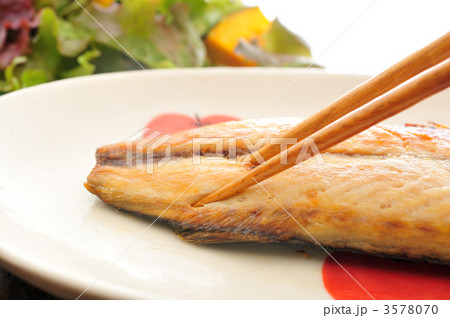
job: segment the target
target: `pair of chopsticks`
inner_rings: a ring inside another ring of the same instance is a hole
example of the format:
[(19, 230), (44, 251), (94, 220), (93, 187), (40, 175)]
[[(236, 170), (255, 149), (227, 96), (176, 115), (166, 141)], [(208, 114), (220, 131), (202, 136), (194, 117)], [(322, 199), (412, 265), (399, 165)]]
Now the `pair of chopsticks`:
[[(448, 33), (394, 65), (348, 92), (318, 112), (314, 114), (295, 126), (282, 136), (278, 142), (266, 145), (259, 150), (259, 154), (267, 162), (259, 165), (255, 155), (251, 154), (244, 161), (258, 166), (239, 178), (231, 182), (192, 205), (198, 207), (208, 203), (222, 200), (239, 193), (251, 186), (287, 169), (315, 155), (317, 151), (321, 152), (410, 107), (424, 99), (450, 86), (450, 31)], [(298, 142), (280, 153), (280, 144), (286, 138), (297, 138)], [(317, 147), (314, 152), (310, 144), (312, 140)]]

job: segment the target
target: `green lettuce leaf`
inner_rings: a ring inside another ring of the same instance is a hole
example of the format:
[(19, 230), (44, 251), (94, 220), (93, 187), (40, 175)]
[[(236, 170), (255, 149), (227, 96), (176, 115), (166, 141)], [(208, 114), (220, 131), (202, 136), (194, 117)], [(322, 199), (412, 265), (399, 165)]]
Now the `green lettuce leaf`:
[(137, 63), (136, 63), (125, 54), (120, 51), (114, 49), (103, 44), (97, 43), (96, 46), (101, 53), (99, 57), (94, 59), (91, 63), (95, 65), (95, 73), (115, 72), (127, 70), (137, 70), (141, 69)]
[(60, 10), (69, 5), (69, 4), (74, 1), (68, 0), (34, 0), (35, 2), (35, 7), (38, 9), (45, 7), (50, 7), (56, 10)]
[(40, 70), (36, 70), (24, 69), (24, 65), (28, 62), (28, 58), (24, 56), (17, 56), (12, 62), (5, 70), (4, 75), (5, 80), (0, 82), (0, 92), (6, 92), (16, 90), (27, 87), (47, 82), (48, 80), (47, 76), (44, 71)]
[[(182, 3), (173, 3), (167, 8), (171, 18), (170, 23), (161, 4), (169, 5), (165, 2), (142, 0), (122, 0), (121, 5), (105, 9), (91, 4), (85, 7), (89, 14), (83, 12), (78, 16), (72, 19), (73, 23), (88, 30), (93, 34), (95, 41), (114, 49), (122, 52), (147, 67), (155, 68), (166, 67), (196, 67), (205, 65), (206, 52), (201, 35), (190, 18), (190, 6)], [(191, 2), (196, 4), (196, 0)]]
[[(89, 32), (57, 17), (56, 12), (52, 9), (47, 7), (42, 9), (41, 14), (41, 22), (38, 31), (38, 35), (31, 47), (33, 53), (26, 64), (27, 73), (23, 75), (28, 79), (28, 85), (32, 84), (44, 79), (43, 73), (47, 80), (51, 80), (68, 77), (93, 74), (95, 70), (95, 66), (89, 62), (100, 55), (100, 51), (95, 49), (84, 52), (87, 48), (91, 40), (91, 36)], [(66, 57), (77, 57), (73, 61)]]
[(26, 63), (27, 59), (25, 56), (17, 56), (19, 57), (15, 57), (8, 67), (6, 68), (4, 72), (4, 76), (5, 80), (1, 82), (0, 87), (1, 90), (6, 92), (16, 90), (21, 88), (21, 85), (20, 80), (15, 73), (16, 67), (19, 65)]
[(309, 45), (302, 38), (289, 30), (284, 26), (276, 19), (272, 24), (270, 29), (263, 37), (263, 49), (268, 52), (273, 53), (296, 55), (308, 57), (312, 57)]
[(82, 12), (71, 20), (76, 26), (83, 27), (91, 33), (96, 41), (116, 50), (120, 51), (148, 67), (174, 66), (159, 49), (156, 44), (150, 38), (150, 34), (155, 30), (156, 25), (153, 12), (155, 12), (157, 2), (145, 0), (123, 0), (120, 6), (107, 10), (92, 4), (87, 5), (86, 10), (90, 13)]
[(92, 60), (100, 56), (101, 54), (100, 50), (96, 49), (94, 49), (85, 52), (77, 57), (77, 61), (79, 65), (67, 71), (62, 72), (61, 77), (65, 78), (88, 75), (93, 74), (95, 70), (95, 65), (91, 63)]
[(303, 56), (291, 54), (273, 53), (267, 51), (262, 48), (256, 44), (241, 40), (235, 49), (235, 53), (242, 56), (247, 59), (256, 62), (260, 66), (267, 66), (290, 67), (321, 67), (318, 65), (314, 64), (312, 58)]
[(171, 13), (174, 18), (173, 23), (169, 25), (164, 19), (157, 19), (157, 27), (151, 36), (152, 41), (158, 44), (159, 49), (163, 52), (174, 65), (178, 67), (199, 67), (204, 66), (206, 57), (206, 49), (200, 35), (189, 17), (189, 7), (182, 3), (178, 3), (171, 6)]
[(21, 88), (29, 87), (32, 86), (44, 83), (48, 81), (47, 74), (42, 70), (28, 69), (26, 69), (22, 72), (21, 77)]
[(4, 74), (5, 80), (0, 83), (0, 89), (3, 91), (10, 91), (35, 85), (62, 78), (93, 74), (95, 70), (95, 65), (90, 62), (100, 55), (100, 51), (96, 49), (86, 50), (89, 46), (91, 39), (91, 35), (84, 30), (72, 25), (68, 22), (58, 18), (54, 10), (49, 7), (44, 7), (40, 13), (40, 24), (36, 35), (31, 44), (32, 55), (25, 57), (17, 57), (5, 70)]
[(37, 36), (31, 46), (32, 53), (29, 58), (26, 67), (29, 69), (41, 70), (45, 72), (48, 80), (52, 80), (56, 79), (56, 74), (59, 68), (62, 57), (57, 48), (58, 26), (57, 17), (53, 9), (46, 7), (41, 10), (40, 23)]
[(58, 20), (58, 27), (57, 46), (58, 50), (62, 55), (71, 57), (75, 57), (83, 52), (88, 46), (93, 36), (86, 30), (82, 28), (76, 26), (69, 22), (62, 20)]
[(239, 43), (235, 49), (235, 53), (242, 56), (247, 59), (255, 62), (260, 66), (296, 67), (322, 67), (313, 62), (311, 52), (307, 43), (300, 37), (289, 30), (276, 19), (272, 24), (268, 32), (262, 36), (262, 41), (248, 42), (240, 39)]
[(72, 0), (34, 0), (36, 9), (47, 7), (54, 9), (58, 16), (63, 17), (80, 12), (83, 9), (79, 6), (85, 6), (90, 0), (78, 0), (78, 3)]
[(181, 2), (189, 6), (189, 19), (193, 24), (197, 30), (197, 32), (203, 36), (216, 24), (225, 16), (244, 7), (240, 0), (189, 0), (185, 1), (173, 0), (162, 0), (161, 2), (159, 11), (165, 15), (168, 23), (172, 23), (174, 17), (171, 8), (174, 5)]

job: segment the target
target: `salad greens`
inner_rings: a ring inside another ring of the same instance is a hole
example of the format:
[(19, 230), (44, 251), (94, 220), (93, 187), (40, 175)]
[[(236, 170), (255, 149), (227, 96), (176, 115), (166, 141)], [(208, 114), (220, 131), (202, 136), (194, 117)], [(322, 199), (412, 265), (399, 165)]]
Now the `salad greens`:
[[(54, 80), (103, 72), (148, 68), (199, 67), (212, 65), (209, 58), (203, 39), (210, 29), (228, 15), (244, 7), (239, 0), (124, 0), (120, 1), (104, 0), (80, 0), (76, 1), (62, 0), (0, 0), (0, 92), (6, 92)], [(253, 59), (261, 65), (297, 66), (306, 64), (311, 56), (309, 49), (303, 40), (285, 28), (276, 19), (268, 33), (264, 35), (264, 47), (258, 47), (248, 42), (237, 48), (245, 57)]]

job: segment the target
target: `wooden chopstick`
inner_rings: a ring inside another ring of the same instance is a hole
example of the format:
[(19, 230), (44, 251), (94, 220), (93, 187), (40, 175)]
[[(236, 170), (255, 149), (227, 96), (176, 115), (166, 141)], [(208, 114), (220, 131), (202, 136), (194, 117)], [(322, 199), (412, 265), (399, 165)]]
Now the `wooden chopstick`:
[[(262, 147), (258, 152), (265, 161), (278, 154), (280, 147), (287, 138), (297, 138), (297, 142), (300, 141), (352, 111), (358, 108), (377, 97), (383, 94), (412, 77), (450, 57), (450, 31), (438, 39), (412, 54), (402, 60), (381, 73), (375, 76), (351, 90), (318, 112), (312, 115), (291, 129), (275, 142)], [(255, 155), (250, 154), (242, 161), (257, 165), (260, 163)], [(286, 144), (287, 148), (292, 144)]]
[[(310, 158), (316, 154), (307, 143), (313, 140), (319, 151), (323, 151), (329, 148), (402, 111), (412, 106), (422, 100), (450, 86), (450, 59), (448, 59), (404, 83), (370, 102), (363, 107), (355, 111), (317, 132), (307, 139), (296, 144), (270, 159), (264, 164), (258, 166), (243, 176), (233, 181), (194, 204), (194, 208), (209, 203), (222, 200), (241, 192), (247, 188)], [(286, 159), (285, 164), (281, 162), (282, 157)]]

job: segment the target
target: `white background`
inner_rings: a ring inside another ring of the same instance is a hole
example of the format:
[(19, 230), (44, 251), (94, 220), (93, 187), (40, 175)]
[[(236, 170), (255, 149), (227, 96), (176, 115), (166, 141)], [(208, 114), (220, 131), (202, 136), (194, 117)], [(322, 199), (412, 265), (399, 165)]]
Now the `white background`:
[(373, 74), (380, 72), (404, 57), (427, 44), (450, 30), (450, 0), (440, 0), (421, 1), (413, 0), (310, 0), (243, 0), (244, 4), (250, 6), (258, 5), (269, 19), (279, 17), (282, 23), (303, 37), (311, 46), (314, 58), (330, 72)]

